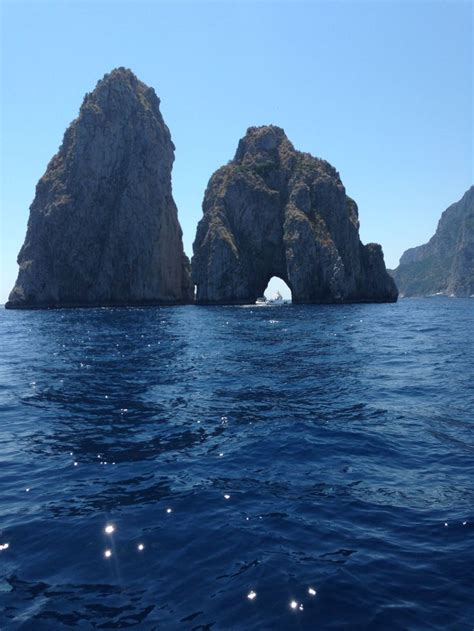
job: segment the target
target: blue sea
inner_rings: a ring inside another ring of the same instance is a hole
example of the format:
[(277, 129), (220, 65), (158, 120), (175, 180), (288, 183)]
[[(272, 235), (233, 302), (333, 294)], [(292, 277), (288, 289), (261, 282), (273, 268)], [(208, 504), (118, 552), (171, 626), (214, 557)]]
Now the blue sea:
[(396, 304), (323, 306), (118, 308), (45, 311), (0, 311), (0, 629), (43, 630), (83, 629), (246, 630), (472, 630), (474, 626), (474, 488), (473, 299), (403, 299)]

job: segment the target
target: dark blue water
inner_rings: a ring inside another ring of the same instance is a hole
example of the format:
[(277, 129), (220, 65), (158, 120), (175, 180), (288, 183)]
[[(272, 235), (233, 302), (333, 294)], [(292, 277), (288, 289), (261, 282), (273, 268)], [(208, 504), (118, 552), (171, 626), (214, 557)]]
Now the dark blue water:
[(209, 308), (201, 307), (73, 310), (41, 312), (0, 311), (0, 545), (0, 589), (0, 629), (10, 629), (320, 629), (472, 629), (474, 625), (474, 541), (473, 300), (404, 300), (392, 305), (302, 306), (247, 308)]

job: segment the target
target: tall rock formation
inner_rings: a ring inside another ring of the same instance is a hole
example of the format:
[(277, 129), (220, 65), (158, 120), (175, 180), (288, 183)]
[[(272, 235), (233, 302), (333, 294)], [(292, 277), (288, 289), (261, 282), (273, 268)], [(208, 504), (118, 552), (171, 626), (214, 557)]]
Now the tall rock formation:
[(174, 159), (174, 146), (160, 111), (160, 101), (153, 89), (138, 80), (130, 70), (119, 68), (105, 75), (92, 93), (86, 95), (77, 118), (66, 131), (59, 151), (52, 159), (37, 185), (35, 198), (31, 206), (26, 238), (18, 257), (19, 275), (6, 306), (10, 308), (178, 303), (192, 301), (189, 262), (184, 254), (181, 233), (171, 187), (171, 172)]
[(426, 244), (407, 250), (400, 259), (399, 266), (392, 273), (402, 296), (422, 296), (440, 294), (463, 297), (474, 295), (474, 185), (460, 199), (443, 212), (434, 235)]
[(358, 206), (346, 194), (338, 173), (328, 162), (295, 150), (282, 129), (274, 126), (251, 127), (240, 141), (234, 159), (214, 173), (209, 182), (203, 202), (203, 217), (198, 225), (192, 264), (193, 281), (197, 286), (196, 302), (205, 304), (252, 303), (263, 293), (270, 278), (275, 275), (284, 280), (291, 289), (293, 302), (302, 303), (369, 302), (391, 302), (397, 299), (398, 293), (392, 278), (386, 272), (381, 246), (374, 244), (363, 245), (359, 239)]

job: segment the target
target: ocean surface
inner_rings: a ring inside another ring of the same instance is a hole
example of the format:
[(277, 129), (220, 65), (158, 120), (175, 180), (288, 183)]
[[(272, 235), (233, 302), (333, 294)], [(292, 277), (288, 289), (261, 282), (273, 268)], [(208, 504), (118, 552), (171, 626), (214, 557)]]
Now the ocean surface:
[(45, 630), (79, 629), (250, 630), (310, 629), (381, 630), (447, 629), (472, 631), (474, 627), (474, 442), (473, 343), (474, 299), (405, 299), (391, 305), (146, 308), (0, 312), (0, 629)]

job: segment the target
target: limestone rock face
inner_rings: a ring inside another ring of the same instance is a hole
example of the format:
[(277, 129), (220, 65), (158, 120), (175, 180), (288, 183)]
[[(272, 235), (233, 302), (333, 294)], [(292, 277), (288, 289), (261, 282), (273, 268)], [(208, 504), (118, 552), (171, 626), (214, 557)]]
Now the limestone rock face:
[(402, 296), (423, 296), (437, 294), (465, 297), (474, 295), (474, 185), (460, 199), (443, 212), (434, 235), (428, 243), (408, 250), (402, 255), (398, 268), (392, 272)]
[(182, 237), (171, 187), (171, 172), (174, 159), (174, 145), (160, 112), (160, 101), (153, 89), (140, 82), (131, 71), (119, 67), (99, 81), (94, 91), (85, 97), (78, 117), (66, 130), (62, 145), (37, 185), (35, 198), (31, 206), (26, 238), (18, 257), (19, 275), (6, 306), (11, 308), (178, 303), (192, 301), (189, 262), (183, 252)]
[(359, 226), (357, 205), (346, 194), (338, 173), (328, 162), (295, 150), (282, 129), (274, 126), (249, 128), (244, 138), (240, 140), (234, 159), (214, 173), (209, 182), (203, 202), (203, 217), (198, 226), (192, 263), (193, 282), (197, 285), (196, 302), (213, 304), (252, 303), (263, 293), (270, 278), (275, 275), (284, 280), (291, 289), (293, 302), (304, 303), (367, 302), (396, 301), (398, 294), (395, 284), (386, 271), (381, 246), (374, 244), (362, 245), (358, 234)]

